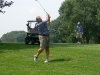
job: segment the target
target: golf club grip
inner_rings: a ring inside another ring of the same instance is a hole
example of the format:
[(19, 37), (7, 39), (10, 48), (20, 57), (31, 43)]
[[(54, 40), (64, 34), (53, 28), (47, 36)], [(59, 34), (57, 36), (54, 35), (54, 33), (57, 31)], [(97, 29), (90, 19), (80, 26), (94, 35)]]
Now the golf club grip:
[(47, 13), (50, 19), (52, 17), (46, 12), (46, 15)]

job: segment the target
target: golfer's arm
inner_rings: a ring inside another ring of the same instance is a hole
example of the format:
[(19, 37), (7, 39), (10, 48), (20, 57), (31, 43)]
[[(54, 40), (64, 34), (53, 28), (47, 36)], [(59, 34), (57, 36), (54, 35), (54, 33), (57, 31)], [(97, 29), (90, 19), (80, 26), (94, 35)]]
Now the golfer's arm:
[(46, 18), (47, 25), (50, 25), (50, 17), (47, 13)]

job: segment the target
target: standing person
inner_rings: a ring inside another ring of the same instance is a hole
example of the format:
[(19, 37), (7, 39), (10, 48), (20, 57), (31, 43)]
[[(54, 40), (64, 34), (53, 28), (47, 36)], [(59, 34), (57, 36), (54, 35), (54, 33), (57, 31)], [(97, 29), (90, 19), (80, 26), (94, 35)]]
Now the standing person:
[(37, 24), (36, 22), (36, 24), (39, 34), (40, 47), (37, 52), (35, 56), (34, 54), (34, 61), (36, 62), (38, 57), (43, 50), (45, 49), (46, 51), (46, 60), (43, 62), (48, 62), (49, 56), (49, 50), (50, 38), (49, 34), (50, 34), (48, 29), (48, 25), (50, 25), (50, 18), (49, 14), (46, 14), (46, 21), (42, 21), (42, 18), (39, 16), (36, 17)]
[(75, 30), (76, 34), (76, 37), (78, 42), (76, 43), (81, 44), (82, 40), (83, 28), (81, 24), (80, 26), (80, 22), (78, 22)]

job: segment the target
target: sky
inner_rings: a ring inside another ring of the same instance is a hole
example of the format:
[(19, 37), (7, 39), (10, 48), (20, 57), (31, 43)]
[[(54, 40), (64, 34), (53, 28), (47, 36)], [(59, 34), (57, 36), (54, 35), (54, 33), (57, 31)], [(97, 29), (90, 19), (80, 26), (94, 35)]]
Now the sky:
[[(0, 37), (1, 39), (2, 35), (12, 31), (26, 31), (27, 33), (27, 29), (26, 25), (28, 20), (35, 20), (36, 18), (36, 16), (41, 16), (44, 21), (46, 18), (46, 14), (44, 10), (43, 9), (44, 8), (47, 12), (48, 13), (49, 13), (51, 17), (51, 21), (52, 20), (56, 19), (59, 15), (59, 12), (58, 11), (63, 1), (66, 1), (64, 0), (39, 0), (40, 4), (39, 5), (38, 1), (32, 0), (4, 0), (9, 2), (11, 1), (15, 2), (9, 7), (6, 7), (2, 10), (5, 11), (6, 11), (5, 14), (0, 13)], [(42, 9), (41, 5), (44, 7)]]

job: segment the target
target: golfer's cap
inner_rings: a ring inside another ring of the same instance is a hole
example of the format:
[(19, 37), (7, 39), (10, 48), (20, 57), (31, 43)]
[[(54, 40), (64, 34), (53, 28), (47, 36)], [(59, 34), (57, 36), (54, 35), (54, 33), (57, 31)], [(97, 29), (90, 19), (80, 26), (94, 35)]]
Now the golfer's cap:
[(80, 22), (76, 23), (79, 24), (80, 24)]

